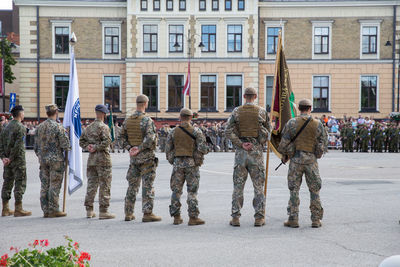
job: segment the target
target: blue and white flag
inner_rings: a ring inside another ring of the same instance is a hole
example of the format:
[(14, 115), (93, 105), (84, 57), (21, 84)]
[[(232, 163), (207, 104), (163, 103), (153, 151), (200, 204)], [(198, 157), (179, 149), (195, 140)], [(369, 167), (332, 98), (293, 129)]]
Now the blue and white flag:
[(63, 124), (65, 128), (69, 128), (71, 150), (68, 155), (69, 165), (69, 176), (68, 191), (70, 195), (83, 185), (82, 156), (82, 151), (79, 145), (79, 140), (81, 135), (82, 127), (81, 129), (80, 107), (79, 92), (78, 79), (75, 58), (74, 51), (71, 54), (70, 66), (69, 87), (67, 100), (65, 108)]

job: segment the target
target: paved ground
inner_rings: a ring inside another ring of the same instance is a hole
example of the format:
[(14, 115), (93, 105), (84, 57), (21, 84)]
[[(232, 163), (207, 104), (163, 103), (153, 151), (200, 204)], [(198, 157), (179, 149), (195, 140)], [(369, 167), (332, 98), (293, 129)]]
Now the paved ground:
[[(272, 171), (279, 162), (275, 156), (271, 156), (270, 175), (267, 202), (267, 225), (261, 228), (253, 228), (252, 189), (251, 183), (246, 184), (245, 203), (240, 228), (229, 227), (232, 186), (232, 171), (233, 153), (216, 153), (208, 155), (201, 172), (201, 185), (199, 195), (201, 217), (207, 221), (205, 226), (191, 227), (186, 225), (174, 226), (168, 212), (170, 193), (169, 184), (170, 166), (161, 154), (155, 185), (156, 191), (155, 212), (163, 217), (163, 222), (147, 224), (141, 223), (141, 197), (137, 204), (137, 220), (133, 222), (124, 222), (123, 203), (127, 185), (125, 178), (128, 165), (128, 154), (113, 154), (112, 211), (118, 215), (116, 220), (103, 221), (86, 219), (83, 204), (86, 186), (67, 198), (68, 217), (56, 219), (42, 219), (39, 200), (38, 162), (30, 150), (27, 154), (28, 170), (28, 184), (25, 196), (25, 207), (33, 212), (33, 216), (28, 218), (0, 218), (0, 254), (7, 252), (10, 246), (23, 246), (35, 239), (48, 239), (54, 245), (63, 243), (63, 235), (68, 235), (80, 243), (82, 248), (92, 253), (92, 266), (299, 266), (376, 266), (386, 257), (400, 253), (399, 235), (400, 231), (400, 173), (399, 154), (346, 154), (334, 151), (329, 153), (320, 163), (323, 186), (321, 196), (325, 210), (325, 216), (322, 229), (311, 229), (308, 206), (309, 196), (304, 183), (301, 193), (300, 229), (286, 229), (282, 224), (287, 217), (286, 208), (288, 197), (286, 178), (287, 167), (283, 166), (277, 172)], [(184, 204), (184, 219), (187, 224), (186, 204)]]

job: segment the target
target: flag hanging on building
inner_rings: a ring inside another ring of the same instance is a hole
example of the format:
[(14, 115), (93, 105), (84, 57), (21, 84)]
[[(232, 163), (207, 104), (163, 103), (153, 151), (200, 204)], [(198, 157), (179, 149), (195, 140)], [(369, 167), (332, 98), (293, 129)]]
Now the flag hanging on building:
[(188, 63), (188, 73), (186, 81), (184, 86), (183, 91), (184, 96), (189, 96), (190, 92), (191, 83), (190, 70), (190, 60)]
[(3, 87), (5, 83), (4, 82), (4, 61), (1, 57), (0, 62), (0, 94), (3, 95), (4, 95), (4, 89)]
[(281, 156), (277, 149), (281, 140), (281, 134), (284, 127), (287, 122), (292, 118), (296, 116), (295, 99), (294, 93), (292, 92), (289, 71), (286, 61), (284, 51), (283, 52), (281, 33), (278, 39), (278, 43), (275, 67), (275, 74), (272, 107), (271, 112), (272, 117), (273, 129), (271, 137), (271, 142), (272, 148), (275, 154), (279, 157)]
[(81, 135), (82, 128), (81, 127), (80, 109), (79, 92), (78, 79), (75, 59), (74, 52), (72, 52), (70, 62), (69, 88), (67, 100), (65, 108), (63, 124), (65, 128), (69, 128), (71, 150), (68, 155), (69, 165), (69, 174), (68, 191), (70, 195), (83, 185), (82, 156), (82, 151), (79, 145), (79, 139)]

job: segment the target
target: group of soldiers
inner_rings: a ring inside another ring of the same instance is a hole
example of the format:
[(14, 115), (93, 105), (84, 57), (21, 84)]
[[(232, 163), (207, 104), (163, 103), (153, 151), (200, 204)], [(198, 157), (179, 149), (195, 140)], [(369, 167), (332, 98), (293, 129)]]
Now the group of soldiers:
[(357, 129), (354, 129), (351, 122), (347, 122), (341, 130), (340, 134), (342, 145), (342, 151), (345, 152), (369, 152), (369, 150), (372, 152), (399, 152), (400, 140), (400, 130), (399, 126), (395, 123), (388, 123), (386, 126), (379, 122), (375, 123), (370, 130), (366, 124), (361, 124), (357, 125)]
[[(234, 109), (226, 124), (223, 135), (234, 145), (235, 155), (233, 178), (232, 211), (230, 225), (239, 227), (244, 198), (243, 193), (247, 177), (250, 176), (254, 189), (254, 226), (265, 226), (265, 203), (266, 199), (264, 194), (265, 172), (263, 157), (264, 148), (271, 135), (271, 127), (267, 111), (255, 104), (257, 94), (255, 88), (246, 88), (244, 95), (245, 104)], [(299, 103), (300, 116), (290, 120), (282, 130), (282, 140), (278, 148), (284, 162), (290, 161), (288, 177), (288, 185), (290, 196), (287, 209), (289, 217), (284, 226), (295, 228), (299, 227), (298, 219), (299, 207), (299, 192), (303, 173), (311, 194), (311, 213), (312, 227), (321, 227), (323, 212), (319, 195), (321, 184), (317, 161), (326, 152), (327, 142), (327, 134), (321, 122), (311, 118), (311, 101), (302, 99)], [(136, 111), (125, 119), (120, 130), (121, 146), (129, 152), (130, 162), (126, 177), (128, 184), (125, 200), (125, 221), (135, 220), (135, 203), (140, 186), (142, 182), (142, 222), (161, 222), (161, 218), (153, 213), (155, 195), (154, 184), (158, 162), (155, 152), (158, 136), (154, 122), (145, 112), (149, 101), (147, 96), (139, 95), (136, 99)], [(167, 160), (173, 167), (170, 183), (172, 193), (169, 211), (175, 225), (183, 224), (180, 200), (185, 182), (188, 190), (187, 201), (189, 218), (188, 225), (201, 225), (206, 222), (198, 217), (200, 213), (197, 197), (200, 181), (199, 167), (203, 164), (205, 155), (212, 149), (204, 132), (204, 124), (192, 124), (193, 114), (191, 110), (184, 108), (180, 112), (180, 124), (168, 131), (164, 147)], [(41, 188), (40, 201), (44, 218), (63, 217), (68, 214), (59, 210), (59, 195), (65, 169), (65, 154), (70, 148), (69, 138), (66, 131), (58, 121), (58, 107), (53, 104), (46, 106), (47, 119), (37, 127), (34, 150), (39, 159)], [(110, 130), (104, 121), (109, 110), (104, 104), (95, 106), (96, 120), (85, 128), (80, 137), (79, 145), (90, 153), (87, 164), (87, 189), (84, 203), (87, 218), (95, 218), (94, 203), (95, 196), (99, 191), (99, 219), (111, 219), (116, 217), (109, 210), (112, 175), (112, 164), (110, 154), (111, 135)], [(21, 123), (24, 118), (23, 106), (16, 106), (12, 111), (13, 119), (2, 132), (0, 138), (0, 156), (4, 165), (4, 179), (2, 191), (2, 216), (30, 216), (31, 212), (22, 209), (22, 198), (26, 188), (26, 173), (25, 150), (23, 140), (26, 133)], [(15, 211), (11, 210), (8, 203), (14, 186)]]

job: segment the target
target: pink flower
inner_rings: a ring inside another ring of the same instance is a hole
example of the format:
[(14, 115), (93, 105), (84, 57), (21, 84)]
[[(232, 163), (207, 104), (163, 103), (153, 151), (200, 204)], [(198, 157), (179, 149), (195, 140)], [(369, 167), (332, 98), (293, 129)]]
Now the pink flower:
[(37, 246), (39, 244), (39, 240), (35, 240), (33, 244), (33, 246)]
[(49, 246), (49, 242), (47, 238), (45, 241), (44, 239), (44, 245), (45, 247)]

